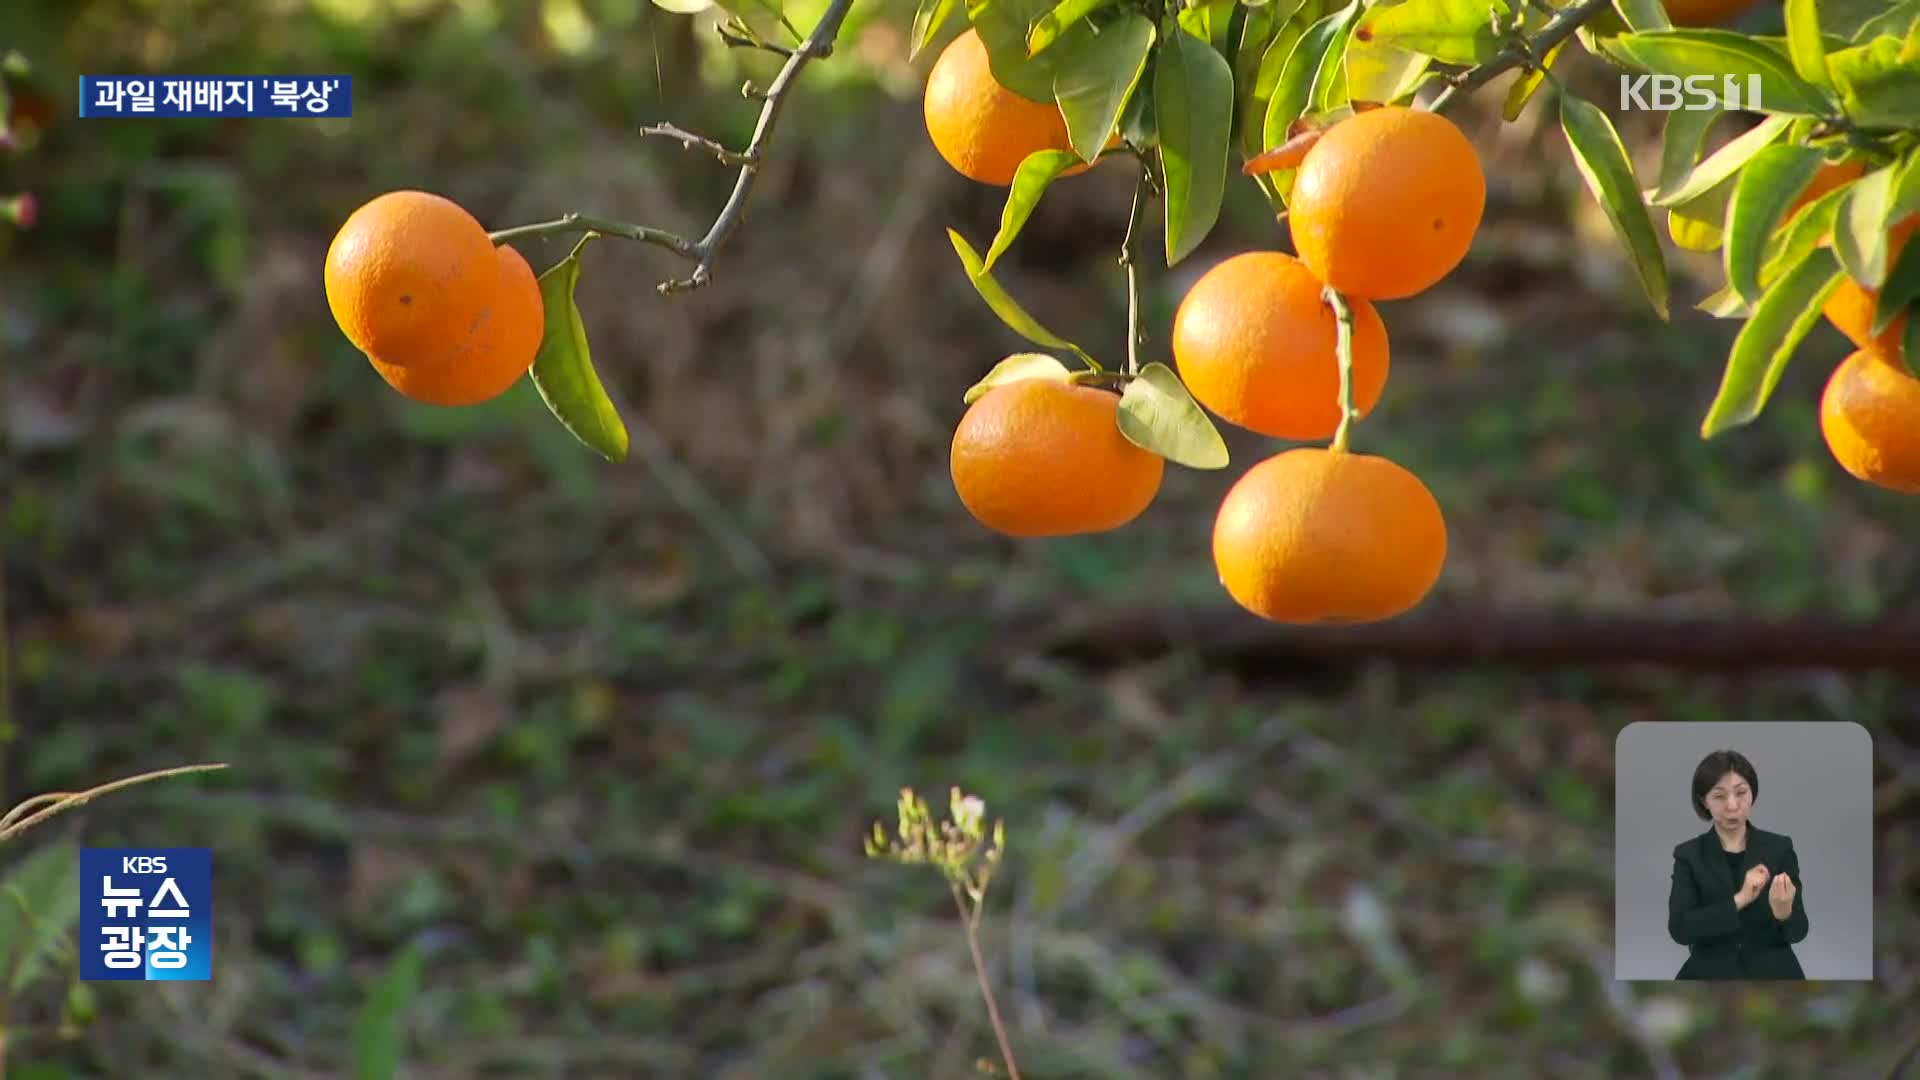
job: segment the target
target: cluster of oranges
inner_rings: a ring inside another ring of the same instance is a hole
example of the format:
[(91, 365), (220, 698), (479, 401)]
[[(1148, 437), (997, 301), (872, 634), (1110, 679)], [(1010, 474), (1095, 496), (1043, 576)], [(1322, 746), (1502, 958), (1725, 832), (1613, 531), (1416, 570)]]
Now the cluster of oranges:
[(476, 218), (456, 202), (429, 192), (402, 190), (380, 194), (351, 213), (332, 240), (325, 262), (325, 291), (331, 313), (343, 333), (390, 386), (409, 399), (438, 406), (467, 406), (504, 394), (533, 364), (544, 334), (544, 308), (537, 279), (526, 260), (510, 245), (495, 245)]
[[(1221, 420), (1266, 436), (1293, 441), (1329, 441), (1342, 424), (1337, 321), (1328, 288), (1346, 297), (1352, 313), (1350, 395), (1355, 416), (1365, 416), (1379, 401), (1389, 376), (1389, 337), (1373, 302), (1413, 296), (1440, 280), (1465, 257), (1485, 207), (1485, 180), (1471, 142), (1448, 120), (1424, 110), (1387, 106), (1357, 112), (1324, 131), (1298, 165), (1288, 209), (1295, 254), (1257, 250), (1227, 259), (1201, 276), (1179, 304), (1170, 341), (1174, 365), (1192, 397)], [(1211, 546), (1220, 581), (1236, 602), (1261, 617), (1286, 622), (1361, 621), (1389, 618), (1418, 604), (1439, 578), (1447, 550), (1446, 526), (1438, 503), (1421, 480), (1393, 461), (1336, 446), (1287, 449), (1249, 468), (1232, 486), (1217, 510)], [(1039, 376), (994, 384), (969, 405), (953, 435), (949, 469), (962, 504), (981, 524), (1007, 535), (1027, 537), (1076, 535), (1114, 530), (1133, 521), (1152, 503), (1162, 484), (1165, 460), (1122, 435), (1116, 422), (1120, 395), (1085, 381)], [(1071, 147), (1058, 107), (1018, 96), (992, 77), (984, 43), (969, 29), (948, 45), (931, 68), (922, 105), (932, 145), (957, 172), (983, 184), (1007, 186), (1028, 154)]]
[[(1466, 256), (1485, 209), (1486, 185), (1477, 154), (1467, 137), (1443, 116), (1410, 107), (1386, 106), (1359, 111), (1324, 130), (1298, 164), (1287, 211), (1296, 256), (1277, 251), (1244, 252), (1213, 267), (1192, 286), (1175, 314), (1171, 345), (1177, 367), (1193, 396), (1211, 412), (1244, 429), (1284, 440), (1320, 441), (1335, 437), (1341, 425), (1338, 320), (1328, 290), (1344, 296), (1351, 314), (1349, 401), (1355, 417), (1368, 415), (1384, 393), (1390, 367), (1388, 334), (1374, 304), (1417, 295), (1446, 277)], [(1264, 618), (1286, 622), (1369, 621), (1392, 617), (1418, 605), (1438, 580), (1446, 557), (1447, 531), (1438, 501), (1413, 473), (1385, 457), (1353, 452), (1335, 445), (1287, 449), (1254, 465), (1229, 489), (1216, 515), (1211, 547), (1222, 585), (1240, 605)]]
[[(1824, 316), (1856, 346), (1856, 350), (1835, 367), (1825, 386), (1820, 407), (1821, 431), (1832, 456), (1848, 473), (1863, 481), (1901, 493), (1920, 494), (1920, 396), (1920, 380), (1909, 373), (1902, 343), (1908, 315), (1896, 316), (1878, 336), (1871, 331), (1879, 293), (1846, 276), (1825, 302)], [(1908, 241), (1920, 230), (1920, 213), (1895, 224), (1888, 237), (1887, 264), (1894, 266)]]

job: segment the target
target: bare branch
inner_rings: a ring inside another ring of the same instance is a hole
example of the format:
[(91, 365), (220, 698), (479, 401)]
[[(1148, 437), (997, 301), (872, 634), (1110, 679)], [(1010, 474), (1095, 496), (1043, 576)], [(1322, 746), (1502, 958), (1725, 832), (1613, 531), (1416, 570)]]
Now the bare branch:
[(591, 232), (618, 236), (663, 247), (687, 259), (699, 258), (698, 244), (667, 231), (578, 213), (570, 212), (557, 219), (495, 231), (489, 234), (496, 245), (513, 240), (558, 233)]
[[(70, 794), (62, 793), (55, 802), (0, 829), (0, 843), (4, 843), (30, 828), (64, 811), (84, 806), (94, 798), (125, 788), (149, 781), (189, 774), (223, 769), (227, 766), (222, 763), (192, 765), (160, 770), (110, 782), (82, 792)], [(35, 804), (48, 801), (48, 797), (40, 796), (26, 801)], [(10, 812), (8, 819), (17, 816)]]
[(749, 37), (732, 30), (723, 23), (717, 29), (718, 34), (724, 43), (731, 47), (761, 50), (785, 57), (790, 57), (793, 50), (768, 42)]
[(640, 136), (662, 136), (680, 141), (686, 149), (702, 149), (716, 156), (723, 165), (739, 167), (758, 164), (757, 156), (730, 150), (715, 140), (684, 130), (670, 123), (660, 123), (640, 129)]
[(852, 5), (852, 0), (831, 0), (829, 6), (806, 39), (795, 49), (765, 92), (765, 99), (755, 131), (743, 155), (751, 162), (742, 165), (734, 189), (706, 235), (698, 244), (697, 263), (691, 275), (684, 279), (663, 283), (659, 288), (665, 294), (704, 286), (709, 282), (715, 258), (742, 222), (746, 206), (757, 180), (767, 141), (777, 122), (792, 84), (809, 61), (831, 55), (834, 41)]
[(732, 151), (717, 141), (664, 122), (641, 129), (642, 136), (664, 136), (681, 142), (685, 148), (704, 150), (740, 172), (729, 197), (704, 236), (696, 241), (665, 230), (570, 212), (554, 220), (499, 230), (489, 234), (495, 244), (558, 233), (589, 232), (617, 236), (662, 247), (696, 264), (688, 277), (666, 281), (656, 287), (663, 294), (691, 290), (708, 284), (719, 252), (744, 220), (746, 207), (764, 160), (765, 149), (793, 81), (809, 61), (828, 57), (854, 0), (832, 0), (811, 33), (794, 50), (762, 42), (722, 27), (721, 33), (730, 45), (758, 47), (787, 57), (771, 85), (763, 91), (750, 82), (742, 90), (743, 96), (764, 101), (751, 142), (744, 151)]
[(1139, 294), (1137, 264), (1137, 237), (1142, 227), (1151, 181), (1151, 166), (1143, 160), (1136, 184), (1131, 212), (1119, 260), (1126, 272), (1128, 312), (1127, 323), (1128, 333), (1126, 371), (1128, 375), (1137, 375), (1139, 371), (1138, 348), (1142, 338), (1139, 313)]
[(1429, 111), (1441, 112), (1459, 96), (1486, 84), (1509, 70), (1531, 66), (1600, 12), (1611, 7), (1611, 0), (1578, 0), (1559, 10), (1530, 38), (1516, 36), (1489, 62), (1459, 74), (1450, 86), (1439, 94), (1428, 107)]

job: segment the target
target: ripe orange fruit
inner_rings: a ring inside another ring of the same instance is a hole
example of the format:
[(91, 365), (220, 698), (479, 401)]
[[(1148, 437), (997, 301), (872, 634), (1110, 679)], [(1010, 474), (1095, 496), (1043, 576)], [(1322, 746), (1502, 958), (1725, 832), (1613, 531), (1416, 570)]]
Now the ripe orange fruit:
[[(1276, 438), (1310, 440), (1331, 438), (1340, 423), (1336, 317), (1313, 273), (1300, 261), (1282, 252), (1258, 251), (1234, 255), (1211, 268), (1188, 290), (1176, 313), (1170, 342), (1177, 370), (1194, 398), (1219, 417), (1250, 431)], [(1349, 300), (1354, 315), (1352, 402), (1363, 417), (1378, 403), (1388, 377), (1389, 351), (1386, 327), (1371, 303)]]
[(1106, 390), (1047, 379), (1025, 379), (996, 386), (973, 402), (958, 425), (952, 442), (950, 468), (957, 493), (969, 512), (986, 527), (1016, 537), (1064, 536), (1114, 530), (1132, 521), (1154, 500), (1163, 479), (1164, 459), (1133, 444), (1115, 426), (1119, 395)]
[[(1859, 348), (1875, 347), (1890, 354), (1898, 354), (1907, 318), (1904, 314), (1896, 317), (1878, 337), (1871, 335), (1873, 320), (1880, 290), (1864, 287), (1847, 275), (1829, 296), (1822, 309), (1826, 318)], [(1897, 261), (1906, 244), (1920, 229), (1920, 213), (1906, 218), (1889, 232), (1887, 264), (1890, 269)], [(1822, 247), (1831, 241), (1829, 237), (1822, 240)]]
[[(959, 173), (982, 184), (1009, 186), (1021, 162), (1030, 154), (1041, 149), (1072, 149), (1064, 118), (1054, 102), (1035, 102), (1003, 86), (992, 76), (986, 47), (977, 31), (969, 28), (946, 46), (930, 70), (923, 98), (923, 115), (931, 141), (944, 160)], [(1060, 175), (1073, 176), (1090, 167), (1084, 162), (1070, 166)]]
[(1315, 447), (1286, 450), (1251, 467), (1231, 488), (1218, 509), (1212, 540), (1214, 562), (1222, 585), (1239, 605), (1268, 620), (1291, 623), (1375, 621), (1392, 617), (1416, 606), (1437, 582), (1446, 557), (1447, 533), (1441, 509), (1428, 488), (1408, 470), (1383, 457)]
[(1708, 27), (1723, 23), (1755, 6), (1757, 0), (1665, 0), (1663, 5), (1671, 22), (1677, 27)]
[(1820, 419), (1823, 436), (1833, 457), (1848, 473), (1863, 481), (1901, 493), (1920, 493), (1920, 382), (1904, 371), (1893, 357), (1876, 349), (1860, 349), (1841, 362), (1830, 376), (1821, 398)]
[(467, 210), (445, 197), (422, 191), (403, 190), (381, 194), (352, 212), (332, 240), (325, 262), (325, 290), (331, 312), (345, 336), (362, 352), (377, 355), (390, 363), (407, 364), (413, 357), (430, 355), (473, 334), (490, 303), (499, 274), (499, 261), (485, 229)]
[(504, 244), (495, 249), (495, 280), (478, 325), (435, 352), (409, 355), (403, 363), (382, 354), (367, 354), (374, 369), (398, 392), (414, 400), (438, 406), (463, 406), (487, 401), (504, 393), (529, 369), (538, 352), (544, 332), (544, 308), (536, 277), (527, 262), (513, 247)]
[(1467, 254), (1486, 206), (1486, 181), (1474, 146), (1450, 120), (1429, 111), (1401, 106), (1385, 106), (1356, 113), (1332, 125), (1307, 154), (1296, 174), (1288, 207), (1291, 237), (1301, 260), (1317, 277), (1350, 297), (1378, 300), (1403, 298), (1423, 291), (1452, 271)]

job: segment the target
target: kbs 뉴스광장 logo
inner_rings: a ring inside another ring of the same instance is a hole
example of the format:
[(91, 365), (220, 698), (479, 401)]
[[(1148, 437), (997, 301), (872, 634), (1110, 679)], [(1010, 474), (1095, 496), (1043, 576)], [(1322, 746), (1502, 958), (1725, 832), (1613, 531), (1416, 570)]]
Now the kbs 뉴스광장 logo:
[(211, 852), (209, 848), (172, 847), (168, 848), (82, 848), (80, 855), (80, 898), (79, 975), (82, 980), (194, 981), (211, 978), (212, 926)]

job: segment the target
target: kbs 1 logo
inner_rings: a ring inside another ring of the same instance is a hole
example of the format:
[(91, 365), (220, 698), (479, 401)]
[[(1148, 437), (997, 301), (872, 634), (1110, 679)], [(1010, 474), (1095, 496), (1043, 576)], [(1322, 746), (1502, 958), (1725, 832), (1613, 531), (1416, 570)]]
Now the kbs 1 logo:
[(1740, 76), (1682, 76), (1658, 74), (1624, 75), (1620, 77), (1620, 110), (1673, 111), (1762, 110), (1762, 81), (1759, 74)]
[(211, 978), (212, 922), (211, 852), (208, 848), (82, 848), (80, 855), (80, 978), (84, 980), (203, 981)]

